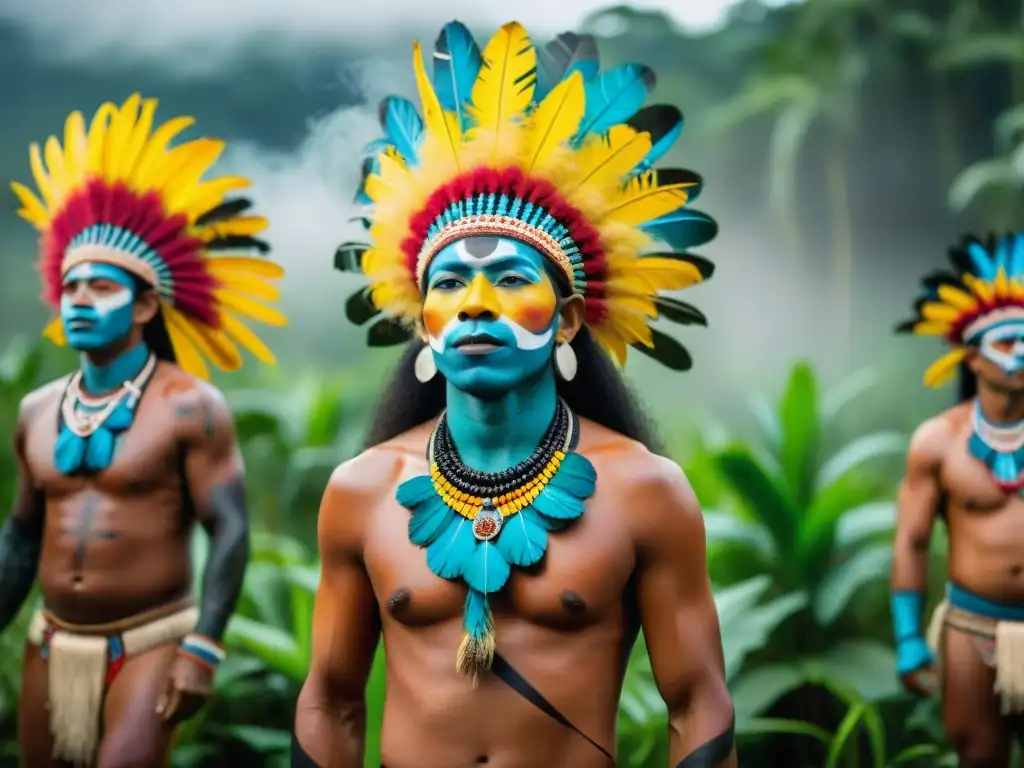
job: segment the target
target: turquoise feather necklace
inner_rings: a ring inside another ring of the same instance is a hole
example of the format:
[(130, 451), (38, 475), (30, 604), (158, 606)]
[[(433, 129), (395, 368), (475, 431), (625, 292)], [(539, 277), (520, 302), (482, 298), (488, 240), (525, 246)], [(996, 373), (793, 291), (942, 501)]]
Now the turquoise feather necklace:
[(395, 499), (411, 512), (408, 531), (410, 541), (426, 551), (427, 564), (438, 577), (450, 580), (462, 579), (468, 589), (463, 615), (464, 636), (457, 653), (456, 670), (476, 680), (491, 667), (495, 651), (494, 628), (488, 597), (504, 588), (514, 567), (526, 568), (540, 563), (546, 553), (549, 533), (561, 530), (583, 515), (586, 500), (594, 493), (597, 476), (591, 461), (574, 452), (579, 436), (579, 421), (561, 399), (554, 418), (535, 453), (519, 464), (502, 472), (486, 473), (470, 469), (459, 458), (448, 429), (446, 413), (441, 416), (428, 442), (427, 456), (431, 474), (414, 477), (399, 485)]
[(150, 354), (141, 370), (134, 378), (124, 381), (117, 390), (101, 397), (86, 396), (81, 388), (82, 372), (78, 371), (69, 382), (61, 402), (59, 430), (54, 452), (55, 466), (63, 475), (70, 476), (80, 473), (95, 474), (108, 468), (112, 463), (116, 447), (117, 437), (132, 425), (139, 400), (156, 367), (157, 358)]
[(995, 483), (1003, 490), (1010, 493), (1016, 493), (1024, 489), (1024, 421), (1008, 424), (995, 424), (986, 419), (981, 409), (979, 400), (975, 400), (973, 411), (973, 432), (969, 441), (969, 453), (987, 466)]

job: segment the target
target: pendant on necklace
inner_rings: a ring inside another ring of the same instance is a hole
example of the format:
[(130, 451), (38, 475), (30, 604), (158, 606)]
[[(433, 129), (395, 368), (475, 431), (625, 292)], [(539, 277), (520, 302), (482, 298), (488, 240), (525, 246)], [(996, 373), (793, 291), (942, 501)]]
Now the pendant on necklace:
[(994, 424), (986, 419), (980, 408), (980, 404), (976, 399), (973, 412), (973, 433), (970, 438), (968, 448), (971, 455), (986, 465), (993, 480), (1000, 489), (1007, 493), (1018, 493), (1024, 490), (1024, 421), (1006, 425)]

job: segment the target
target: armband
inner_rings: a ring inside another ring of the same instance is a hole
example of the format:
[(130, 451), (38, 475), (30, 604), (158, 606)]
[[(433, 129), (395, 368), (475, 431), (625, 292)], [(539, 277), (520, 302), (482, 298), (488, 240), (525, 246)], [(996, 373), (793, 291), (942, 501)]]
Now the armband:
[(179, 653), (208, 667), (211, 671), (215, 671), (226, 657), (226, 653), (219, 643), (205, 636), (196, 634), (190, 634), (183, 639), (179, 648)]

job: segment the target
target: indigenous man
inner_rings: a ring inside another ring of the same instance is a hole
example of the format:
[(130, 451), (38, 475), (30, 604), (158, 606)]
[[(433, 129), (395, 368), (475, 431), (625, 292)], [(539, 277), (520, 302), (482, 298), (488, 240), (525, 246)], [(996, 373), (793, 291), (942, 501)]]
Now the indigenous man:
[[(1024, 501), (1024, 315), (1024, 236), (1019, 234), (982, 241), (970, 238), (951, 253), (954, 271), (933, 273), (924, 279), (924, 294), (917, 302), (916, 316), (898, 330), (943, 337), (955, 347), (925, 373), (925, 385), (937, 387), (960, 370), (967, 379), (960, 404), (921, 425), (911, 439), (906, 476), (900, 490), (892, 581), (892, 605), (899, 675), (909, 691), (924, 695), (940, 686), (946, 731), (963, 768), (1005, 768), (1009, 763), (1013, 736), (1020, 735), (1024, 703)], [(933, 617), (926, 642), (920, 620), (925, 599), (930, 537), (937, 515), (942, 517), (949, 529), (949, 579), (945, 598)], [(940, 673), (936, 677), (933, 653), (938, 656)]]
[[(70, 765), (164, 767), (174, 724), (194, 713), (211, 692), (214, 672), (225, 654), (219, 642), (240, 591), (249, 551), (243, 469), (230, 415), (221, 393), (203, 381), (208, 372), (204, 355), (225, 370), (240, 366), (239, 343), (267, 363), (272, 355), (239, 318), (246, 316), (282, 325), (283, 315), (255, 299), (276, 300), (281, 268), (259, 257), (212, 255), (221, 248), (267, 247), (253, 238), (267, 223), (263, 217), (240, 215), (250, 204), (224, 195), (249, 183), (239, 176), (201, 180), (225, 144), (203, 138), (168, 148), (168, 142), (194, 121), (182, 116), (152, 130), (157, 102), (133, 95), (121, 106), (102, 104), (87, 130), (80, 112), (67, 117), (63, 148), (55, 137), (30, 148), (30, 160), (40, 197), (18, 183), (12, 186), (23, 205), (19, 213), (41, 232), (40, 266), (46, 302), (57, 314), (46, 335), (80, 352), (80, 370), (30, 394), (22, 401), (15, 439), (19, 488), (13, 510), (0, 531), (0, 628), (8, 625), (26, 599), (38, 571), (45, 607), (33, 617), (24, 663), (19, 734), (23, 764), (29, 768)], [(190, 538), (197, 520), (210, 535), (211, 547), (198, 608), (191, 599)]]
[(699, 176), (679, 169), (650, 170), (679, 133), (683, 116), (672, 106), (641, 107), (655, 79), (650, 69), (630, 63), (600, 74), (594, 39), (567, 34), (538, 51), (519, 23), (502, 26), (481, 53), (463, 25), (451, 23), (437, 41), (432, 81), (416, 44), (413, 59), (424, 118), (406, 101), (391, 97), (381, 106), (386, 137), (374, 147), (364, 191), (370, 202), (372, 246), (362, 254), (352, 245), (338, 253), (342, 262), (357, 254), (372, 286), (349, 300), (349, 317), (358, 322), (385, 311), (368, 332), (373, 345), (415, 336), (383, 400), (365, 452), (336, 469), (322, 501), (318, 531), (323, 567), (313, 624), (313, 663), (298, 703), (293, 765), (351, 768), (364, 765), (365, 685), (381, 634), (387, 651), (387, 695), (382, 738), (383, 762), (391, 768), (467, 768), (471, 766), (605, 768), (614, 764), (617, 705), (629, 652), (642, 627), (660, 693), (668, 706), (671, 764), (680, 768), (735, 766), (732, 701), (726, 687), (718, 622), (706, 569), (704, 527), (698, 501), (677, 465), (651, 452), (644, 423), (606, 349), (623, 362), (630, 343), (677, 370), (689, 367), (689, 356), (677, 342), (647, 325), (648, 317), (700, 322), (700, 312), (657, 291), (686, 287), (711, 273), (709, 263), (682, 251), (714, 238), (714, 220), (685, 206), (700, 189)]

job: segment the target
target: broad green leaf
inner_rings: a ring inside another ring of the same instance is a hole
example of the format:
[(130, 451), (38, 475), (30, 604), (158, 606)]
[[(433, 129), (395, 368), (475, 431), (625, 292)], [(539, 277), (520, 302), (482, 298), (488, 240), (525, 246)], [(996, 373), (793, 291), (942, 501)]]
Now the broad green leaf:
[(856, 552), (845, 562), (834, 568), (816, 590), (813, 604), (815, 616), (821, 625), (826, 626), (838, 619), (858, 590), (868, 584), (887, 579), (892, 561), (891, 544), (885, 543), (871, 547), (867, 547)]
[(1024, 129), (1024, 104), (1010, 108), (998, 116), (993, 127), (993, 131), (997, 144), (1008, 151), (1018, 144)]
[(890, 501), (878, 501), (859, 506), (844, 513), (837, 523), (835, 539), (836, 549), (843, 549), (854, 546), (876, 536), (893, 532), (895, 527), (896, 513), (895, 503)]
[(309, 658), (303, 655), (294, 638), (286, 631), (236, 614), (229, 625), (225, 638), (227, 643), (250, 653), (258, 658), (270, 668), (297, 682), (303, 682), (309, 670)]
[(715, 595), (721, 630), (727, 675), (729, 677), (737, 673), (747, 655), (764, 647), (772, 634), (783, 621), (806, 605), (807, 599), (803, 593), (791, 593), (765, 603), (760, 602), (771, 584), (769, 576), (758, 576), (735, 585), (718, 590)]
[(751, 520), (757, 521), (769, 531), (775, 543), (775, 548), (784, 555), (792, 550), (794, 535), (794, 520), (796, 515), (791, 498), (776, 478), (768, 474), (745, 446), (735, 446), (719, 453), (716, 457), (716, 465), (721, 476), (729, 483), (730, 491), (744, 506)]
[(803, 685), (807, 682), (806, 670), (798, 664), (786, 663), (773, 663), (762, 665), (741, 673), (730, 686), (735, 704), (737, 724), (748, 722), (767, 710), (780, 698)]
[(790, 496), (798, 508), (804, 507), (808, 502), (812, 492), (820, 438), (820, 425), (818, 419), (818, 387), (811, 366), (804, 361), (794, 366), (780, 403), (779, 418), (781, 429), (780, 460), (790, 491)]
[(324, 386), (318, 388), (311, 397), (307, 408), (304, 441), (306, 446), (313, 447), (324, 447), (331, 446), (337, 441), (341, 427), (341, 394), (339, 386)]
[(776, 718), (755, 718), (741, 724), (737, 723), (736, 732), (738, 736), (758, 736), (771, 734), (805, 736), (811, 737), (826, 745), (830, 744), (833, 737), (831, 733), (821, 727), (809, 722), (799, 720)]
[(773, 541), (767, 531), (762, 527), (730, 513), (707, 510), (703, 512), (706, 535), (709, 544), (718, 543), (742, 544), (750, 547), (767, 557), (771, 557), (773, 553)]
[(983, 191), (993, 188), (1003, 189), (1016, 187), (1019, 183), (1018, 173), (1014, 170), (1007, 160), (999, 158), (979, 161), (970, 165), (958, 174), (951, 184), (948, 194), (949, 205), (957, 212), (963, 212)]
[(840, 724), (831, 743), (826, 760), (826, 768), (839, 768), (841, 760), (846, 753), (848, 743), (860, 724), (865, 712), (866, 706), (862, 701), (855, 704), (850, 708)]
[(822, 464), (818, 477), (818, 487), (823, 488), (838, 481), (846, 474), (856, 470), (869, 461), (890, 459), (905, 456), (909, 442), (905, 435), (895, 432), (876, 432), (855, 439), (841, 448), (830, 458)]
[(251, 562), (246, 571), (242, 597), (253, 618), (279, 628), (287, 628), (290, 623), (289, 611), (286, 602), (286, 587), (282, 580), (282, 573), (280, 567), (273, 563), (259, 562)]
[(775, 454), (779, 451), (782, 435), (782, 427), (777, 416), (768, 400), (758, 392), (748, 397), (748, 407), (763, 436), (766, 446)]
[(840, 476), (838, 480), (819, 490), (801, 523), (797, 536), (796, 549), (798, 564), (804, 579), (816, 581), (823, 578), (832, 558), (836, 531), (838, 522), (846, 512), (873, 500), (875, 487), (851, 472)]
[(895, 652), (891, 647), (872, 640), (848, 640), (828, 649), (822, 654), (806, 658), (803, 663), (807, 665), (808, 675), (820, 675), (820, 682), (843, 699), (861, 698), (870, 702), (883, 701), (898, 695), (901, 691), (896, 673)]
[(823, 426), (827, 425), (833, 421), (842, 410), (879, 384), (880, 376), (876, 368), (868, 367), (860, 370), (846, 378), (838, 385), (825, 392), (821, 399), (820, 413)]
[(1004, 32), (975, 33), (949, 42), (935, 55), (935, 65), (941, 69), (958, 70), (994, 63), (1017, 65), (1024, 64), (1024, 38), (1018, 31)]
[(221, 731), (226, 735), (245, 744), (254, 751), (262, 755), (269, 753), (286, 751), (290, 749), (291, 741), (291, 730), (283, 730), (246, 725), (229, 725)]
[(900, 752), (890, 761), (889, 766), (893, 766), (902, 765), (929, 757), (937, 758), (942, 751), (934, 744), (919, 744), (905, 748)]

